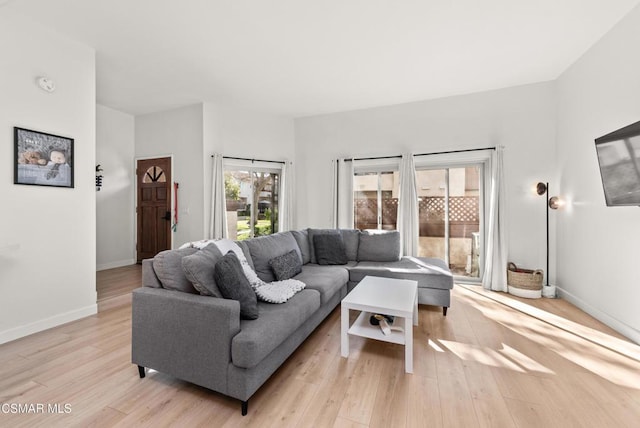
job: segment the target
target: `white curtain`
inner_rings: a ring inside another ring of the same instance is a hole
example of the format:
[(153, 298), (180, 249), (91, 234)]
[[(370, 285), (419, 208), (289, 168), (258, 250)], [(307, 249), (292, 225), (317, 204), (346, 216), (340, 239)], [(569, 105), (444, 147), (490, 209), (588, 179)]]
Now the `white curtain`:
[(282, 232), (290, 230), (293, 228), (293, 197), (295, 189), (294, 188), (294, 167), (292, 162), (287, 161), (283, 164), (280, 179), (281, 187), (280, 191), (278, 219), (278, 231)]
[(354, 228), (353, 185), (354, 163), (352, 159), (339, 159), (332, 161), (334, 170), (333, 179), (333, 228)]
[(220, 239), (228, 237), (226, 211), (225, 183), (224, 182), (224, 162), (222, 154), (216, 153), (213, 157), (212, 190), (211, 205), (211, 215), (209, 231), (209, 239)]
[(412, 154), (404, 154), (401, 161), (399, 175), (399, 201), (397, 219), (397, 228), (400, 233), (402, 250), (404, 256), (418, 256), (418, 250), (419, 231), (418, 204), (418, 199), (416, 179), (414, 158)]
[(490, 210), (487, 236), (485, 266), (483, 281), (483, 288), (498, 291), (508, 291), (506, 275), (507, 261), (506, 219), (505, 206), (505, 187), (503, 161), (503, 154), (504, 148), (498, 145), (492, 157), (491, 165)]

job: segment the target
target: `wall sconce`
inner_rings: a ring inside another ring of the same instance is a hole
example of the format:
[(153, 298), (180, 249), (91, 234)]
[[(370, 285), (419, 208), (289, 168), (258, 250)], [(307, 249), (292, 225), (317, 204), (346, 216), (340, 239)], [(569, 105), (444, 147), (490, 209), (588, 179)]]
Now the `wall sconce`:
[(100, 191), (102, 186), (102, 181), (103, 177), (99, 172), (103, 171), (99, 164), (96, 167), (96, 191)]
[[(549, 198), (545, 201), (546, 209), (546, 257), (545, 286), (549, 286), (549, 209), (553, 209), (555, 210), (561, 207), (565, 203), (559, 197), (555, 196)], [(536, 193), (541, 196), (544, 195), (548, 195), (549, 190), (549, 186), (548, 182), (546, 183), (538, 182), (536, 186)]]

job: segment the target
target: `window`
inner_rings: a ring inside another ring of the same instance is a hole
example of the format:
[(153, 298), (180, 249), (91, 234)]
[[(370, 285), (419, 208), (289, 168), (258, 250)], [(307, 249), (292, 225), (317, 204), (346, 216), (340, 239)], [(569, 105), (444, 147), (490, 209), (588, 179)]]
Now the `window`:
[(398, 173), (391, 171), (383, 171), (381, 172), (363, 172), (354, 174), (354, 217), (355, 227), (360, 230), (369, 229), (396, 229), (397, 223), (397, 213), (398, 201), (397, 197), (398, 189)]
[[(491, 150), (469, 150), (471, 151), (419, 156), (414, 157), (418, 198), (419, 231), (418, 256), (443, 259), (456, 276), (468, 278), (474, 281), (481, 279), (483, 274), (485, 221), (489, 217), (484, 202), (484, 189), (488, 187), (489, 174), (484, 173), (491, 170)], [(358, 161), (354, 166), (353, 179), (354, 227), (358, 229), (398, 229), (399, 159), (395, 164), (385, 157), (377, 160)]]
[(230, 166), (225, 169), (225, 186), (227, 221), (227, 226), (230, 239), (243, 240), (253, 237), (278, 233), (278, 197), (280, 189), (280, 170), (271, 168), (249, 167), (234, 167)]
[(391, 230), (397, 228), (398, 197), (399, 185), (398, 160), (381, 159), (383, 160), (367, 160), (354, 162), (353, 193), (354, 227), (361, 230), (370, 229), (386, 229)]
[(149, 183), (162, 182), (166, 182), (166, 176), (163, 169), (159, 166), (153, 166), (148, 168), (144, 176), (143, 175), (142, 183), (148, 184)]

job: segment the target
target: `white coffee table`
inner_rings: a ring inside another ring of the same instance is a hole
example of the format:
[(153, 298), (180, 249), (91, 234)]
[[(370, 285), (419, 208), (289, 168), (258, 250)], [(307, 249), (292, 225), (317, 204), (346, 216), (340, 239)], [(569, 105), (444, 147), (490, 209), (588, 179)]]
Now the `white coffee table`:
[[(367, 276), (341, 301), (341, 357), (349, 357), (349, 335), (354, 335), (404, 345), (405, 349), (405, 370), (408, 374), (413, 372), (413, 325), (418, 325), (417, 281)], [(372, 314), (383, 314), (396, 316), (394, 326), (400, 325), (398, 318), (404, 319), (404, 326), (403, 331), (392, 330), (390, 335), (384, 335), (379, 326), (371, 325), (369, 319)], [(349, 326), (349, 310), (357, 310), (362, 311), (353, 325)]]

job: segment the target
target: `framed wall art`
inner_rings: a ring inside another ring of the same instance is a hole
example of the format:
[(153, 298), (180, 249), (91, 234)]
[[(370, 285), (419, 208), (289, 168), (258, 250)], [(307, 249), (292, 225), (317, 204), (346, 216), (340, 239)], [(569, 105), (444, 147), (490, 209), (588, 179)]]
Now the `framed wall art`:
[(35, 185), (74, 188), (74, 140), (71, 138), (59, 136), (37, 131), (14, 127), (14, 184)]

